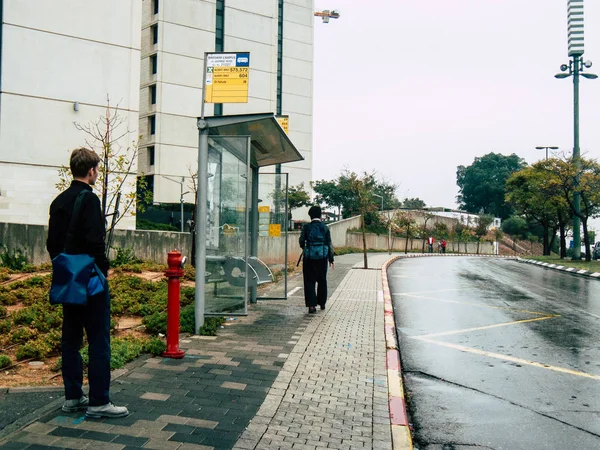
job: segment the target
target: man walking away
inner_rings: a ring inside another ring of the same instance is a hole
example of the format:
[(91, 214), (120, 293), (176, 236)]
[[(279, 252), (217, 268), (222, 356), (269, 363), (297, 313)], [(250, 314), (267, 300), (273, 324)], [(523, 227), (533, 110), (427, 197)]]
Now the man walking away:
[(318, 206), (312, 206), (308, 212), (311, 219), (310, 223), (304, 225), (301, 231), (299, 242), (300, 246), (303, 250), (304, 259), (303, 264), (303, 277), (304, 285), (305, 305), (309, 308), (308, 312), (312, 314), (316, 313), (316, 306), (319, 305), (321, 310), (325, 309), (327, 297), (327, 276), (328, 262), (334, 269), (334, 255), (330, 232), (327, 226), (321, 222), (321, 208)]
[[(64, 412), (74, 412), (80, 409), (87, 409), (86, 416), (90, 418), (113, 418), (124, 417), (129, 414), (127, 408), (116, 406), (110, 402), (109, 396), (110, 376), (110, 299), (107, 287), (104, 293), (89, 297), (86, 305), (63, 304), (62, 352), (62, 373), (66, 400), (62, 408)], [(95, 258), (96, 263), (106, 277), (108, 273), (109, 263), (105, 253), (105, 220), (102, 214), (99, 198), (93, 193), (92, 188), (97, 179), (100, 159), (96, 153), (88, 149), (78, 148), (73, 151), (70, 158), (70, 168), (74, 179), (68, 189), (57, 196), (50, 206), (50, 213), (47, 249), (52, 259), (64, 251), (70, 254), (87, 254)], [(89, 399), (83, 393), (83, 364), (79, 351), (82, 345), (84, 328), (86, 333), (89, 346), (89, 364), (88, 368), (89, 390)], [(77, 215), (71, 222), (76, 200), (81, 193), (82, 197)], [(67, 243), (67, 234), (71, 235)]]

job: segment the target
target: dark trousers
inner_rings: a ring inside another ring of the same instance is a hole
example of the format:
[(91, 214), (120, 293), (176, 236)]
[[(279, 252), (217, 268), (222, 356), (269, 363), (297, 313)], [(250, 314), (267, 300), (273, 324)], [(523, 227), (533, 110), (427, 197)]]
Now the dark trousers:
[[(308, 307), (324, 306), (326, 304), (327, 296), (327, 273), (328, 259), (310, 260), (304, 259), (303, 264), (303, 275), (304, 287), (305, 305)], [(316, 286), (316, 293), (315, 290), (315, 284)]]
[(83, 332), (85, 328), (89, 346), (88, 378), (89, 382), (89, 406), (100, 406), (109, 403), (110, 369), (110, 297), (108, 291), (93, 297), (89, 297), (86, 306), (72, 305), (63, 305), (62, 354), (62, 373), (65, 390), (65, 396), (67, 400), (78, 399), (82, 396), (83, 372), (83, 365), (81, 356), (79, 352), (83, 342)]

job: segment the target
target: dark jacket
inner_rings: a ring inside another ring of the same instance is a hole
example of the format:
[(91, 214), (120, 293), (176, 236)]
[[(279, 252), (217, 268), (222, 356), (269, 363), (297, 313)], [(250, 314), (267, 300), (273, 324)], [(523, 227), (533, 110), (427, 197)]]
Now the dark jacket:
[[(304, 249), (306, 245), (306, 238), (309, 234), (310, 230), (310, 227), (316, 226), (321, 221), (317, 220), (310, 221), (310, 223), (303, 225), (300, 235), (299, 240), (299, 244), (302, 249)], [(329, 228), (324, 224), (323, 225), (325, 228), (325, 244), (328, 245), (328, 259), (330, 263), (334, 263), (334, 250), (332, 242)]]
[[(69, 188), (57, 196), (50, 206), (50, 214), (48, 236), (46, 247), (52, 259), (64, 250), (72, 254), (87, 254), (95, 258), (96, 263), (106, 276), (108, 272), (109, 263), (105, 253), (105, 220), (102, 213), (100, 201), (97, 195), (93, 194), (91, 186), (83, 182), (74, 180)], [(82, 200), (79, 213), (79, 220), (74, 230), (73, 242), (68, 249), (64, 249), (65, 244), (76, 197), (84, 189), (89, 190), (91, 194), (85, 194)]]

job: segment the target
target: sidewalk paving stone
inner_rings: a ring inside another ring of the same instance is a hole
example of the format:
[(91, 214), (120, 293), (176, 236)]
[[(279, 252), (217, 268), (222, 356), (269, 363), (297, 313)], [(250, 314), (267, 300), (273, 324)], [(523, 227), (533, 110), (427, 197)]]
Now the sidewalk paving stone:
[[(128, 371), (113, 382), (111, 393), (113, 402), (126, 405), (132, 414), (125, 419), (86, 420), (83, 413), (66, 414), (59, 409), (43, 415), (29, 425), (0, 442), (0, 449), (23, 448), (84, 448), (231, 449), (284, 449), (361, 448), (391, 449), (392, 438), (387, 403), (387, 382), (383, 303), (379, 300), (381, 288), (381, 272), (351, 267), (361, 258), (350, 255), (336, 260), (336, 270), (330, 273), (330, 297), (326, 310), (308, 316), (301, 293), (285, 301), (266, 301), (250, 306), (248, 315), (226, 323), (214, 340), (193, 336), (183, 338), (179, 346), (187, 353), (183, 359), (146, 358), (128, 367)], [(369, 260), (375, 270), (387, 259), (387, 255), (376, 255)], [(296, 277), (296, 284), (301, 283), (301, 277)]]

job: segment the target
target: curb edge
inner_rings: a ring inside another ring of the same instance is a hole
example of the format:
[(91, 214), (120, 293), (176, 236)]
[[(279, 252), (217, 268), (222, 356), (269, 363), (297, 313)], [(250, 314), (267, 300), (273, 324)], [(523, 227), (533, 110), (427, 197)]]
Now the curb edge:
[(384, 319), (386, 346), (386, 364), (388, 384), (388, 403), (392, 436), (392, 446), (394, 450), (412, 450), (413, 448), (411, 432), (405, 399), (401, 368), (400, 359), (392, 301), (388, 283), (387, 272), (388, 266), (397, 260), (404, 257), (399, 255), (389, 258), (382, 266), (381, 271), (384, 306)]

